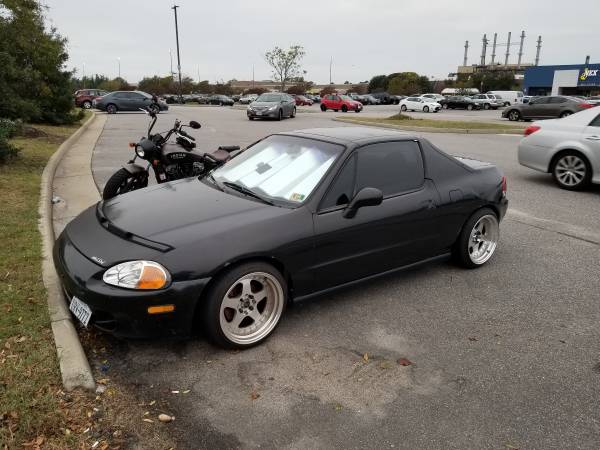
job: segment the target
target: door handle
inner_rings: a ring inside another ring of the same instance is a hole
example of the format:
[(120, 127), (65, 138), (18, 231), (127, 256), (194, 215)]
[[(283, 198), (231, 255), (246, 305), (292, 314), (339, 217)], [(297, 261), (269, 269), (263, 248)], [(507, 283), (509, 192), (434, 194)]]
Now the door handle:
[(586, 139), (589, 140), (600, 140), (600, 136), (594, 135), (590, 136), (587, 136)]

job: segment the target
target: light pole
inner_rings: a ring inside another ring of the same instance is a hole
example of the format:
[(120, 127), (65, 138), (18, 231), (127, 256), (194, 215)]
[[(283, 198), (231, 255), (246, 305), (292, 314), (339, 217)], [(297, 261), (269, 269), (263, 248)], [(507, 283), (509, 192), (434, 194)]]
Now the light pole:
[(173, 9), (174, 13), (175, 25), (176, 36), (177, 54), (177, 66), (178, 70), (179, 90), (179, 99), (181, 102), (181, 96), (182, 82), (181, 75), (180, 52), (179, 45), (178, 30), (178, 26), (177, 11), (178, 5), (174, 5), (171, 9)]
[(121, 78), (121, 58), (119, 57), (117, 57), (118, 67), (118, 78)]
[(83, 87), (85, 90), (85, 62), (83, 62), (82, 67), (82, 79)]
[(169, 49), (170, 61), (170, 75), (173, 80), (174, 75), (173, 68), (173, 64), (172, 53), (171, 49)]
[(331, 86), (332, 82), (332, 67), (333, 59), (331, 56), (330, 60), (329, 71), (329, 83)]

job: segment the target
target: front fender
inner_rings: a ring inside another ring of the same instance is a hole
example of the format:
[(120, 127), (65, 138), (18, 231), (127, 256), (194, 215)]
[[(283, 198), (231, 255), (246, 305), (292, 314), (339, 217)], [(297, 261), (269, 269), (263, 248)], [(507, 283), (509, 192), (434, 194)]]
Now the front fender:
[(130, 163), (125, 165), (122, 167), (132, 175), (134, 175), (139, 174), (143, 172), (147, 172), (146, 169), (139, 165), (134, 163)]

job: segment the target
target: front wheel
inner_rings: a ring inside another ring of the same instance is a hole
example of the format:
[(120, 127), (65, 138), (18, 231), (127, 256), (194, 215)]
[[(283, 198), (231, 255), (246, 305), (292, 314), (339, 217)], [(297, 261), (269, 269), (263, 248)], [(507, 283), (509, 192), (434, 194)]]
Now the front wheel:
[(407, 107), (406, 105), (402, 105), (401, 107), (401, 111), (405, 112), (407, 111)]
[(82, 107), (85, 109), (91, 109), (92, 105), (92, 103), (91, 102), (86, 100), (82, 103)]
[(443, 104), (443, 109), (448, 109), (449, 108), (448, 104)]
[(277, 121), (278, 119), (278, 121), (282, 121), (283, 117), (283, 113), (281, 109), (280, 109), (278, 113)]
[(213, 343), (222, 347), (244, 349), (260, 343), (266, 339), (275, 329), (284, 313), (287, 301), (287, 283), (279, 271), (269, 264), (261, 262), (249, 262), (236, 267), (226, 272), (219, 277), (208, 293), (205, 299), (204, 308), (200, 317), (202, 321), (202, 328)]
[(490, 105), (486, 103), (483, 105), (483, 109), (486, 110), (490, 109)]
[(423, 108), (423, 112), (427, 113), (429, 112), (429, 108), (428, 106), (424, 106)]
[(103, 199), (106, 200), (116, 197), (118, 195), (122, 194), (146, 187), (148, 184), (148, 174), (146, 171), (133, 174), (123, 168), (121, 168), (110, 177), (105, 186), (103, 192)]
[(346, 105), (342, 105), (341, 111), (345, 113), (349, 110), (348, 109)]
[(290, 116), (291, 118), (295, 118), (296, 117), (296, 113), (297, 113), (296, 107), (294, 107)]
[(466, 109), (469, 111), (473, 110), (473, 105), (469, 104), (470, 105), (467, 105)]
[(497, 247), (499, 239), (499, 224), (498, 219), (494, 212), (488, 208), (484, 208), (474, 213), (467, 221), (464, 226), (453, 250), (453, 255), (459, 264), (470, 269), (480, 267), (486, 263), (493, 255)]
[(110, 104), (106, 106), (106, 112), (109, 114), (114, 114), (117, 112), (117, 108), (116, 105), (112, 104)]
[(326, 112), (327, 109), (325, 105), (321, 104), (320, 108), (322, 110), (320, 111)]

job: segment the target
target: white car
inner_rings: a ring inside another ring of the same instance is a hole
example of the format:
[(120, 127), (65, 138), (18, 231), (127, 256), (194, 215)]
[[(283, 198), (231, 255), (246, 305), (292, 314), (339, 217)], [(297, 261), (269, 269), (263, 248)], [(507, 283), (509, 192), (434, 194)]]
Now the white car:
[(400, 101), (400, 105), (401, 111), (405, 111), (409, 110), (414, 111), (433, 112), (437, 112), (441, 109), (441, 105), (436, 101), (428, 98), (420, 97), (408, 97)]
[(419, 97), (423, 98), (427, 98), (438, 102), (446, 97), (442, 96), (444, 95), (431, 93), (427, 93), (419, 96)]
[(256, 94), (250, 94), (245, 96), (244, 96), (239, 99), (238, 103), (243, 104), (249, 104), (256, 100), (257, 97), (258, 99), (258, 95)]
[(600, 184), (600, 107), (594, 107), (560, 119), (554, 119), (535, 122), (525, 130), (525, 136), (520, 142), (518, 148), (518, 160), (521, 165), (543, 172), (552, 173), (557, 184), (562, 188), (570, 190), (576, 190), (583, 189), (591, 183)]

